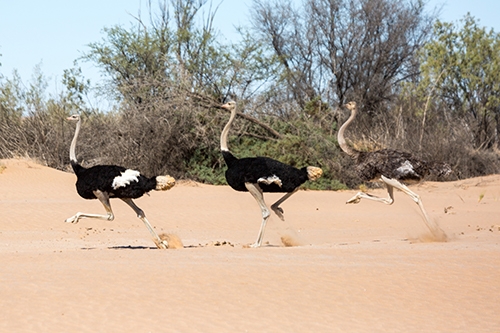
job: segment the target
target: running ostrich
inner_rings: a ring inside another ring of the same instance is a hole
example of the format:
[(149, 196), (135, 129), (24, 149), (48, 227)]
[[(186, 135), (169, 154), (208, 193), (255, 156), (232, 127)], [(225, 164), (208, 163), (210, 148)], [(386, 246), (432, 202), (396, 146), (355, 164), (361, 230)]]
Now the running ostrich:
[(159, 176), (148, 178), (141, 174), (137, 171), (114, 165), (98, 165), (88, 168), (81, 166), (78, 162), (76, 158), (75, 150), (77, 138), (81, 127), (81, 117), (78, 115), (72, 115), (66, 119), (77, 122), (74, 136), (70, 148), (70, 162), (77, 178), (76, 186), (78, 194), (85, 199), (98, 199), (103, 205), (107, 213), (106, 215), (82, 213), (78, 212), (73, 216), (65, 220), (65, 222), (78, 223), (79, 219), (84, 218), (96, 218), (111, 221), (115, 219), (110, 204), (110, 198), (119, 198), (131, 207), (149, 230), (157, 247), (161, 249), (168, 249), (168, 241), (160, 239), (146, 218), (144, 211), (139, 208), (132, 200), (138, 198), (152, 190), (164, 191), (169, 189), (175, 185), (175, 179), (169, 176)]
[(280, 219), (284, 221), (284, 210), (278, 206), (298, 190), (299, 186), (308, 180), (314, 181), (322, 175), (322, 170), (317, 167), (309, 166), (298, 169), (294, 167), (266, 157), (236, 158), (229, 150), (227, 144), (227, 138), (230, 127), (236, 115), (236, 104), (233, 100), (221, 106), (223, 108), (229, 110), (231, 114), (228, 122), (225, 126), (220, 137), (222, 155), (228, 167), (225, 174), (228, 183), (235, 191), (246, 191), (250, 192), (260, 206), (262, 214), (262, 222), (256, 242), (249, 246), (254, 247), (260, 247), (262, 243), (265, 227), (270, 214), (269, 210), (264, 200), (263, 192), (270, 192), (287, 193), (270, 207)]
[(420, 196), (412, 191), (399, 181), (410, 182), (418, 182), (428, 175), (433, 174), (439, 178), (447, 176), (451, 171), (450, 165), (443, 163), (437, 163), (420, 160), (408, 153), (389, 149), (383, 149), (370, 152), (363, 152), (355, 150), (348, 146), (344, 137), (344, 133), (347, 128), (355, 118), (357, 113), (357, 107), (356, 102), (351, 101), (344, 106), (352, 112), (347, 121), (342, 125), (338, 132), (338, 142), (342, 150), (356, 161), (356, 172), (363, 181), (369, 181), (380, 177), (382, 181), (386, 184), (389, 198), (380, 198), (363, 192), (359, 192), (345, 203), (359, 203), (362, 198), (368, 199), (390, 205), (394, 202), (393, 188), (400, 190), (409, 196), (412, 200), (416, 202), (422, 213), (427, 226), (436, 239), (446, 240), (445, 232), (434, 222), (429, 218), (423, 206)]

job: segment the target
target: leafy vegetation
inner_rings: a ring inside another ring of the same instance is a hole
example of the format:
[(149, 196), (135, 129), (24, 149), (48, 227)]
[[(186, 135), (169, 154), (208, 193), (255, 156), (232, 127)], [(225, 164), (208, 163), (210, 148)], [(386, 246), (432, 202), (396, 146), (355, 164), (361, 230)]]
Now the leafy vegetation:
[[(228, 99), (237, 99), (239, 114), (230, 132), (229, 146), (237, 157), (268, 156), (298, 167), (309, 165), (320, 166), (325, 175), (317, 181), (306, 184), (306, 188), (334, 190), (360, 186), (351, 160), (340, 151), (336, 137), (338, 126), (349, 117), (341, 105), (350, 100), (357, 100), (361, 115), (346, 135), (353, 145), (362, 151), (387, 147), (408, 151), (422, 158), (451, 164), (454, 171), (451, 180), (500, 172), (499, 142), (500, 120), (500, 36), (480, 27), (473, 17), (465, 16), (461, 26), (438, 21), (427, 12), (424, 1), (370, 0), (331, 1), (311, 0), (296, 8), (279, 0), (253, 0), (251, 17), (252, 27), (241, 29), (241, 42), (222, 44), (212, 23), (216, 12), (206, 11), (207, 0), (162, 1), (157, 9), (150, 8), (149, 22), (136, 17), (129, 28), (117, 26), (104, 29), (102, 40), (90, 43), (82, 61), (88, 61), (99, 67), (106, 76), (105, 85), (94, 87), (84, 76), (77, 63), (62, 75), (63, 90), (57, 95), (46, 94), (47, 82), (39, 68), (35, 68), (32, 80), (24, 84), (15, 72), (11, 78), (0, 75), (0, 157), (29, 156), (56, 168), (67, 170), (69, 163), (68, 149), (75, 128), (64, 119), (76, 111), (85, 117), (77, 149), (78, 158), (86, 165), (113, 163), (136, 168), (147, 174), (168, 173), (178, 178), (188, 178), (212, 184), (224, 184), (225, 165), (219, 150), (219, 135), (230, 114), (218, 107)], [(94, 108), (87, 97), (95, 88), (100, 90), (112, 106), (107, 109)]]
[(424, 85), (429, 85), (429, 82), (434, 81), (435, 87), (435, 93), (443, 107), (459, 119), (469, 124), (475, 148), (486, 148), (499, 147), (498, 131), (500, 127), (500, 36), (492, 31), (487, 32), (485, 28), (479, 27), (472, 16), (468, 15), (462, 20), (463, 26), (461, 30), (449, 23), (437, 22), (435, 26), (435, 39), (427, 44), (423, 51), (422, 77)]

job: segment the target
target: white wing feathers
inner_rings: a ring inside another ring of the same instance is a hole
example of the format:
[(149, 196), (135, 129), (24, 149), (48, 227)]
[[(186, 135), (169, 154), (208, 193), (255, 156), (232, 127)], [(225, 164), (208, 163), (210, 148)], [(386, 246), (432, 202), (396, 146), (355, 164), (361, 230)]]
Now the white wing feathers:
[(126, 171), (121, 173), (121, 175), (114, 178), (112, 185), (113, 189), (117, 189), (121, 187), (124, 187), (128, 185), (133, 181), (137, 182), (140, 175), (140, 172), (135, 170), (127, 169)]
[(258, 183), (263, 183), (269, 185), (273, 183), (277, 184), (280, 187), (282, 187), (282, 183), (280, 179), (275, 175), (267, 177), (262, 177), (257, 180)]

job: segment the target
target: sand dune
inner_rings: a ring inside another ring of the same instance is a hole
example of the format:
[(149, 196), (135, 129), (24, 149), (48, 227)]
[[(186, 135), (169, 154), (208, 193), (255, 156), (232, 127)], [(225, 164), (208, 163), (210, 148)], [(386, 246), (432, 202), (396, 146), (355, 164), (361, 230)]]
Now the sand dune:
[[(4, 168), (0, 175), (0, 332), (414, 332), (500, 332), (500, 175), (443, 183), (427, 182), (410, 188), (420, 194), (429, 214), (448, 235), (448, 242), (431, 242), (417, 206), (399, 191), (392, 207), (365, 200), (355, 206), (344, 204), (356, 191), (300, 191), (284, 203), (286, 223), (272, 215), (264, 237), (265, 247), (254, 249), (244, 247), (255, 241), (260, 223), (260, 210), (249, 193), (237, 193), (225, 186), (212, 186), (182, 181), (168, 192), (155, 192), (136, 201), (158, 233), (175, 234), (182, 239), (185, 248), (173, 250), (157, 250), (145, 227), (128, 206), (119, 200), (111, 201), (116, 219), (111, 222), (85, 219), (75, 225), (63, 221), (77, 212), (104, 213), (99, 201), (85, 201), (75, 193), (75, 175), (44, 167), (27, 159), (0, 160)], [(281, 195), (265, 194), (266, 202), (271, 203)], [(382, 189), (374, 194), (385, 195)]]

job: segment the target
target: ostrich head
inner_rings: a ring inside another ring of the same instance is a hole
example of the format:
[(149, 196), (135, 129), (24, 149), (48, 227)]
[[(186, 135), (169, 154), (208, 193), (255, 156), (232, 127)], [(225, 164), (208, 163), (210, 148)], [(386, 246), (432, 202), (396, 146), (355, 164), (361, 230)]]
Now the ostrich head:
[(221, 106), (221, 107), (230, 111), (231, 111), (236, 108), (236, 102), (234, 101), (230, 101), (228, 102)]
[(356, 102), (352, 101), (350, 102), (349, 102), (346, 104), (344, 106), (351, 111), (357, 110), (356, 109), (356, 105), (357, 106)]
[(67, 117), (67, 120), (76, 122), (80, 120), (80, 116), (76, 114), (73, 114), (75, 115), (71, 115), (70, 117)]

